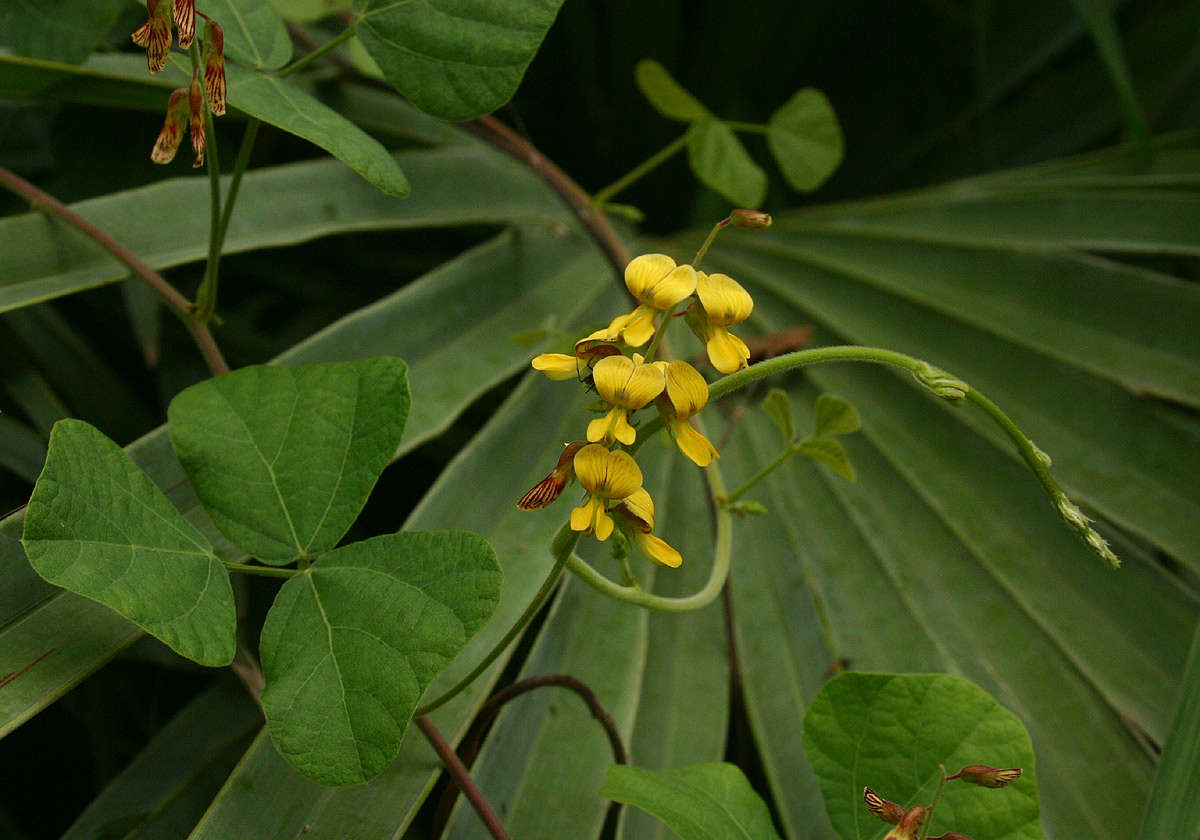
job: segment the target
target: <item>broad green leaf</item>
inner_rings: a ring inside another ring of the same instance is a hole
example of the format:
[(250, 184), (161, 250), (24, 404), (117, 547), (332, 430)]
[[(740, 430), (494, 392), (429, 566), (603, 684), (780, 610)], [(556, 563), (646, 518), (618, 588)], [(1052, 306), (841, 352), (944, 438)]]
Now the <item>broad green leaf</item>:
[(351, 0), (270, 0), (271, 4), (285, 20), (300, 22), (312, 22), (336, 13), (349, 10), (351, 6)]
[(661, 63), (650, 59), (642, 59), (635, 67), (635, 80), (639, 89), (655, 109), (664, 116), (685, 122), (692, 122), (709, 116), (708, 110), (676, 81)]
[(844, 139), (835, 113), (825, 94), (813, 88), (805, 88), (795, 94), (770, 116), (766, 138), (768, 145), (787, 181), (795, 189), (802, 192), (811, 192), (823, 184), (833, 173), (841, 162), (844, 154)]
[[(292, 43), (282, 19), (271, 3), (265, 3), (260, 0), (198, 0), (197, 9), (209, 15), (223, 28), (225, 54), (238, 62), (260, 70), (273, 70), (285, 65), (292, 56)], [(202, 21), (197, 21), (198, 35), (203, 33)]]
[(319, 556), (335, 546), (357, 518), (379, 476), (397, 451), (407, 418), (410, 403), (405, 362), (395, 358), (384, 358), (296, 367), (252, 366), (199, 383), (178, 394), (168, 409), (171, 438), (183, 468), (214, 523), (229, 540), (266, 564), (286, 564), (302, 557)]
[(261, 698), (273, 740), (283, 756), (304, 774), (325, 785), (347, 785), (365, 782), (377, 775), (395, 759), (411, 715), (424, 690), (494, 612), (500, 597), (501, 573), (494, 552), (483, 538), (464, 532), (408, 532), (377, 537), (335, 550), (283, 585), (263, 627), (260, 652), (267, 685)]
[(941, 777), (940, 764), (952, 775), (966, 765), (985, 764), (998, 768), (1021, 768), (1021, 778), (1001, 789), (987, 789), (959, 782), (946, 784), (929, 827), (931, 835), (952, 831), (978, 837), (1006, 837), (1045, 840), (1038, 814), (1038, 798), (1032, 744), (1020, 720), (974, 683), (948, 675), (896, 675), (847, 672), (831, 680), (815, 699), (804, 719), (804, 746), (820, 781), (830, 819), (842, 840), (864, 840), (884, 836), (887, 826), (868, 812), (863, 802), (863, 788), (870, 787), (883, 797), (907, 808), (917, 804), (928, 806)]
[(123, 0), (0, 0), (0, 44), (7, 44), (15, 53), (33, 58), (75, 64), (85, 60), (101, 42), (114, 23), (123, 4)]
[(826, 465), (850, 481), (856, 481), (856, 474), (841, 442), (834, 438), (811, 437), (802, 441), (794, 447), (796, 453), (816, 460)]
[(190, 702), (161, 729), (134, 760), (112, 780), (63, 835), (63, 840), (93, 840), (98, 837), (125, 840), (175, 840), (189, 833), (261, 724), (261, 712), (243, 685), (227, 674)]
[(228, 66), (227, 70), (228, 84), (228, 100), (230, 105), (270, 124), (303, 138), (325, 150), (349, 166), (382, 191), (393, 196), (406, 196), (409, 192), (409, 185), (404, 173), (393, 158), (381, 144), (342, 116), (307, 93), (281, 79)]
[(767, 174), (753, 161), (730, 127), (714, 118), (704, 118), (693, 123), (688, 132), (687, 145), (689, 163), (693, 172), (700, 181), (739, 207), (755, 208), (764, 200), (767, 188)]
[(654, 771), (634, 766), (614, 765), (609, 768), (601, 796), (646, 810), (665, 822), (683, 840), (738, 840), (742, 838), (764, 839), (777, 838), (768, 808), (736, 765), (725, 763), (707, 763), (663, 771)]
[(83, 421), (61, 420), (52, 431), (47, 461), (28, 505), (23, 541), (33, 568), (49, 582), (97, 601), (122, 614), (184, 656), (206, 665), (227, 665), (233, 658), (236, 620), (229, 578), (206, 538), (184, 520), (156, 486), (117, 445)]
[(1170, 840), (1200, 834), (1200, 630), (1194, 637), (1172, 726), (1163, 748), (1162, 758), (1147, 807), (1139, 840)]
[(823, 394), (816, 400), (814, 435), (820, 436), (853, 434), (861, 428), (861, 420), (857, 411), (851, 403), (833, 394)]
[(772, 388), (762, 402), (761, 407), (778, 427), (783, 438), (783, 443), (788, 446), (793, 442), (795, 435), (794, 422), (792, 416), (790, 401), (786, 391), (778, 388)]
[(389, 81), (422, 110), (451, 121), (466, 121), (497, 109), (512, 97), (555, 17), (563, 0), (494, 0), (484, 6), (472, 0), (420, 0), (414, 3), (397, 0), (355, 0), (356, 33)]
[(384, 80), (382, 71), (363, 45), (361, 39), (355, 37), (349, 42), (348, 49), (350, 60), (354, 67), (362, 74), (373, 79)]

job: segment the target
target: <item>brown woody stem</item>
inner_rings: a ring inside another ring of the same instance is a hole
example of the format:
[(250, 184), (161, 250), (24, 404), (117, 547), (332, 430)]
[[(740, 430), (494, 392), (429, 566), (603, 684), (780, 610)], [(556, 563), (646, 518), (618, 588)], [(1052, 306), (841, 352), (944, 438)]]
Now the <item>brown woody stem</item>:
[(415, 721), (447, 769), (453, 782), (461, 789), (495, 840), (510, 840), (509, 836), (496, 816), (471, 778), (467, 769), (428, 715), (416, 717)]

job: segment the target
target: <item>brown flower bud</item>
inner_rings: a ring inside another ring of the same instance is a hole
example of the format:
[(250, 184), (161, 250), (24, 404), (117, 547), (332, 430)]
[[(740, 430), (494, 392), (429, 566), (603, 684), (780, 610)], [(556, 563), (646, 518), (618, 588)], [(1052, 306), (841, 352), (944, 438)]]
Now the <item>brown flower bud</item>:
[(172, 0), (147, 0), (148, 21), (132, 33), (132, 42), (147, 49), (148, 66), (151, 73), (161, 72), (165, 67), (172, 40), (171, 26), (172, 10)]
[(575, 454), (582, 448), (587, 445), (587, 441), (576, 441), (566, 445), (554, 470), (545, 478), (528, 491), (518, 502), (518, 508), (527, 511), (537, 510), (546, 507), (558, 498), (574, 475), (573, 465)]
[(205, 88), (211, 113), (216, 117), (226, 113), (226, 79), (223, 58), (223, 32), (220, 26), (211, 20), (206, 19), (202, 53)]
[(171, 163), (181, 142), (189, 111), (188, 90), (180, 88), (172, 92), (169, 99), (165, 121), (151, 154), (152, 161), (161, 164)]
[(177, 39), (180, 47), (186, 49), (190, 46), (194, 39), (195, 33), (195, 0), (174, 0), (174, 20), (177, 33)]
[(204, 101), (203, 91), (199, 83), (193, 80), (189, 87), (188, 95), (189, 103), (189, 126), (191, 141), (195, 157), (193, 167), (199, 167), (203, 165), (205, 157), (206, 141)]
[(905, 815), (905, 809), (898, 804), (884, 799), (873, 790), (867, 786), (864, 790), (864, 800), (868, 808), (876, 817), (890, 824), (898, 824)]
[(916, 805), (906, 811), (894, 829), (887, 834), (885, 840), (917, 840), (919, 828), (927, 816), (927, 810), (922, 806)]
[(753, 230), (763, 230), (769, 228), (772, 224), (773, 220), (770, 215), (762, 211), (747, 209), (735, 209), (730, 215), (730, 222), (736, 226)]
[(965, 782), (990, 788), (998, 788), (1003, 787), (1016, 780), (1023, 774), (1020, 768), (999, 769), (986, 765), (969, 765), (947, 779), (960, 779)]

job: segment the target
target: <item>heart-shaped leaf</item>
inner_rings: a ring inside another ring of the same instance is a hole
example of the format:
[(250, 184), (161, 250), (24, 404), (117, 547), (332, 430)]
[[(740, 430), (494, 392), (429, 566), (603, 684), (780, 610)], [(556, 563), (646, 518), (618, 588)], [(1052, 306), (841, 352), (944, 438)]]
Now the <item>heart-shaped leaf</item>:
[(655, 109), (664, 116), (686, 122), (692, 122), (709, 116), (708, 110), (673, 78), (661, 63), (649, 59), (643, 59), (635, 66), (635, 81), (639, 89)]
[(870, 813), (863, 801), (865, 786), (905, 808), (918, 804), (928, 806), (941, 777), (940, 764), (952, 775), (964, 766), (985, 764), (997, 768), (1021, 768), (1022, 776), (1004, 788), (989, 789), (954, 781), (947, 784), (937, 804), (930, 835), (953, 831), (977, 838), (1009, 838), (1013, 840), (1045, 840), (1040, 822), (1032, 743), (1021, 721), (975, 684), (951, 675), (896, 675), (846, 672), (827, 683), (814, 700), (804, 720), (804, 746), (821, 787), (830, 820), (842, 840), (865, 840), (882, 836), (887, 826)]
[(767, 139), (768, 145), (787, 181), (796, 191), (807, 192), (815, 190), (829, 177), (841, 162), (844, 152), (844, 139), (833, 108), (822, 92), (812, 88), (805, 88), (793, 95), (785, 104), (775, 111), (768, 122)]
[(661, 819), (683, 840), (736, 840), (741, 837), (762, 840), (777, 838), (767, 806), (751, 786), (739, 768), (733, 764), (713, 762), (660, 772), (624, 765), (609, 767), (601, 796), (638, 807)]
[(754, 208), (758, 206), (766, 195), (767, 179), (765, 172), (754, 162), (731, 128), (714, 118), (709, 117), (694, 121), (688, 133), (687, 144), (689, 164), (697, 178), (737, 206)]
[(184, 519), (159, 489), (114, 442), (85, 422), (69, 419), (58, 421), (52, 430), (46, 463), (27, 508), (23, 542), (32, 567), (47, 581), (104, 604), (142, 627), (184, 656), (204, 665), (226, 666), (234, 657), (236, 620), (229, 578), (206, 538)]
[(823, 394), (816, 400), (815, 413), (815, 425), (814, 434), (820, 436), (853, 434), (861, 428), (861, 420), (855, 407), (844, 399), (832, 394)]
[(425, 688), (488, 619), (499, 602), (502, 575), (494, 552), (482, 537), (464, 532), (402, 532), (354, 543), (332, 552), (283, 585), (263, 625), (260, 650), (267, 685), (261, 698), (273, 740), (282, 755), (308, 777), (327, 785), (357, 784), (376, 776), (394, 759), (413, 711)]
[(357, 35), (388, 81), (423, 111), (448, 120), (465, 121), (497, 109), (511, 98), (556, 16), (563, 0), (490, 0), (485, 5), (472, 0), (402, 2), (398, 0), (356, 0)]
[(409, 397), (405, 362), (395, 358), (385, 357), (360, 361), (292, 367), (251, 366), (195, 385), (180, 393), (167, 409), (173, 446), (198, 495), (220, 532), (248, 553), (265, 562), (278, 565), (306, 556), (318, 556), (334, 547), (356, 519), (377, 480), (397, 450), (408, 413)]

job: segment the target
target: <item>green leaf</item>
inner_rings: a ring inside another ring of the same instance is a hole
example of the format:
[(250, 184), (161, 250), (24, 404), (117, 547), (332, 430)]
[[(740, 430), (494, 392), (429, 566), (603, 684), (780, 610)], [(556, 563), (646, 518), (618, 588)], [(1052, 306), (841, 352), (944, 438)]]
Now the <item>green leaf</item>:
[(0, 467), (8, 470), (30, 484), (36, 481), (45, 460), (46, 446), (41, 436), (26, 424), (7, 415), (0, 415)]
[(76, 64), (85, 60), (101, 42), (114, 23), (123, 4), (123, 0), (0, 0), (0, 43), (7, 44), (18, 54), (38, 59)]
[(861, 427), (861, 421), (857, 411), (851, 403), (833, 394), (823, 394), (816, 400), (815, 413), (815, 424), (814, 435), (818, 436), (841, 435), (851, 434), (858, 431)]
[(1038, 814), (1038, 800), (1032, 743), (1020, 720), (974, 683), (948, 675), (896, 675), (846, 672), (834, 678), (820, 691), (804, 718), (804, 745), (819, 779), (829, 817), (842, 840), (864, 840), (882, 835), (886, 826), (868, 812), (862, 799), (865, 786), (906, 808), (916, 804), (928, 805), (941, 778), (939, 763), (952, 775), (965, 765), (985, 764), (998, 768), (1021, 768), (1022, 777), (1002, 789), (988, 789), (959, 782), (947, 783), (938, 802), (930, 834), (954, 831), (977, 837), (1004, 837), (1016, 840), (1045, 840)]
[[(284, 66), (292, 56), (292, 43), (282, 19), (272, 4), (254, 0), (198, 0), (197, 9), (209, 15), (223, 28), (225, 55), (243, 64), (262, 70), (272, 70)], [(202, 35), (202, 21), (198, 21), (197, 30)]]
[(310, 22), (318, 20), (336, 13), (349, 10), (351, 6), (351, 0), (270, 0), (271, 4), (275, 9), (285, 20), (300, 22)]
[(761, 407), (781, 431), (784, 445), (791, 445), (795, 435), (794, 422), (792, 416), (790, 400), (786, 391), (778, 388), (772, 388), (762, 402)]
[(1151, 137), (1145, 114), (1138, 100), (1112, 11), (1107, 0), (1071, 0), (1087, 27), (1106, 66), (1122, 110), (1128, 132), (1148, 155), (1152, 149)]
[(389, 81), (422, 110), (451, 121), (466, 121), (497, 109), (511, 98), (556, 16), (562, 0), (493, 0), (485, 5), (469, 0), (404, 2), (400, 0), (355, 0), (356, 33)]
[(635, 67), (635, 81), (639, 89), (655, 109), (665, 117), (686, 122), (691, 122), (710, 116), (707, 109), (677, 82), (673, 78), (662, 64), (650, 59), (642, 59)]
[(85, 422), (69, 419), (58, 422), (52, 431), (46, 465), (29, 501), (23, 539), (32, 567), (49, 582), (102, 603), (141, 626), (177, 652), (204, 665), (224, 666), (233, 660), (236, 622), (229, 578), (208, 541), (180, 515), (156, 486), (117, 445)]
[(260, 646), (266, 686), (261, 698), (273, 740), (283, 756), (304, 774), (325, 785), (348, 785), (364, 782), (376, 776), (395, 759), (411, 715), (424, 689), (489, 618), (499, 602), (502, 575), (494, 552), (482, 537), (464, 532), (401, 532), (348, 545), (328, 554), (282, 587), (265, 621)]
[(614, 765), (609, 768), (601, 796), (638, 807), (655, 815), (669, 826), (683, 840), (737, 840), (741, 838), (777, 838), (767, 806), (754, 790), (738, 767), (728, 763), (706, 763), (665, 771), (654, 771), (632, 766)]
[(752, 159), (733, 131), (725, 124), (714, 118), (704, 118), (693, 123), (688, 132), (687, 139), (688, 159), (693, 172), (699, 180), (738, 207), (756, 208), (765, 197), (767, 188), (767, 175)]
[(381, 473), (397, 451), (408, 414), (409, 400), (406, 364), (397, 358), (385, 357), (368, 360), (293, 367), (252, 366), (202, 382), (181, 392), (168, 407), (171, 440), (200, 500), (222, 533), (252, 556), (271, 564), (286, 564), (300, 557), (317, 557), (335, 546), (354, 522)]
[(303, 91), (281, 79), (228, 66), (227, 71), (229, 104), (250, 115), (307, 140), (325, 150), (349, 166), (385, 193), (395, 196), (406, 196), (409, 192), (409, 185), (404, 173), (391, 155), (381, 144), (338, 113)]
[(1141, 831), (1139, 840), (1173, 840), (1200, 834), (1200, 630), (1194, 637), (1173, 722), (1165, 744)]
[(770, 117), (767, 128), (767, 143), (787, 181), (795, 189), (802, 192), (811, 192), (823, 184), (839, 166), (844, 156), (844, 139), (835, 113), (825, 94), (813, 88), (805, 88), (795, 94)]
[(795, 452), (823, 463), (850, 481), (856, 481), (856, 474), (841, 442), (834, 438), (810, 437), (796, 445)]

